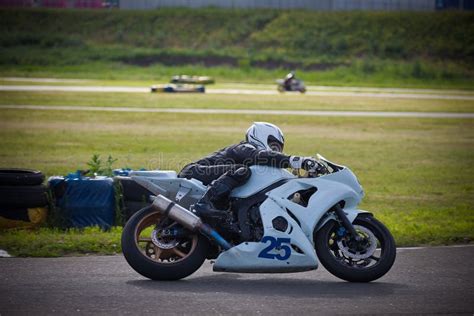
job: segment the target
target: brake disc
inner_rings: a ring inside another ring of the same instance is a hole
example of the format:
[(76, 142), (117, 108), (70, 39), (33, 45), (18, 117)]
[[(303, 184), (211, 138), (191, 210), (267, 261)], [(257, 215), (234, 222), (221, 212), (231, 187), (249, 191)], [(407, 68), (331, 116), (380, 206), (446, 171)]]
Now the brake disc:
[(156, 246), (162, 249), (171, 249), (175, 247), (179, 244), (178, 240), (168, 234), (163, 234), (163, 229), (156, 229), (152, 231), (151, 237), (152, 243)]
[(349, 246), (347, 240), (344, 238), (338, 240), (337, 244), (339, 248), (345, 257), (358, 260), (366, 259), (373, 255), (376, 249), (377, 245), (377, 240), (374, 234), (368, 229), (362, 226), (354, 225), (354, 227), (358, 234), (367, 242), (367, 246), (363, 247), (356, 247), (357, 249), (352, 248), (354, 247)]

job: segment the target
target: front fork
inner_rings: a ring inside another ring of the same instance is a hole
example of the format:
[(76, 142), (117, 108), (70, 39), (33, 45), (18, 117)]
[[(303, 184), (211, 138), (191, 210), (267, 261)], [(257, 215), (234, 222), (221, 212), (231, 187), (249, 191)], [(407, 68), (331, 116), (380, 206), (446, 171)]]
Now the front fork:
[(333, 208), (335, 213), (337, 217), (341, 222), (342, 225), (356, 241), (360, 241), (361, 239), (360, 235), (357, 233), (354, 227), (344, 212), (339, 203), (337, 203)]

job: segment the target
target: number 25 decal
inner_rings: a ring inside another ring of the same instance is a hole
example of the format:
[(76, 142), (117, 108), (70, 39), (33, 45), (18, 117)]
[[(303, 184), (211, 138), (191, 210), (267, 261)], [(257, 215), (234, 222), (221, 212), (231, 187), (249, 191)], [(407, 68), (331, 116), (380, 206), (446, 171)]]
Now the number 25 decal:
[[(290, 244), (290, 238), (277, 238), (270, 236), (264, 236), (260, 242), (265, 243), (270, 242), (270, 244), (259, 253), (258, 257), (263, 258), (270, 259), (285, 260), (289, 258), (291, 254), (291, 248), (286, 244)], [(278, 250), (284, 250), (284, 255), (279, 254), (281, 253), (276, 254), (268, 253), (271, 251), (275, 249)]]

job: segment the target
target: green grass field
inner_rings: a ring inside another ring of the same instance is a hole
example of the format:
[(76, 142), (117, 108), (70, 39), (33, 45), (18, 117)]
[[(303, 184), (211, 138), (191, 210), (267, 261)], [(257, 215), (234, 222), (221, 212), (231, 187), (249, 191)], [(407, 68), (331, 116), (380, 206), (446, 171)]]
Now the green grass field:
[[(174, 114), (158, 113), (112, 113), (77, 111), (48, 111), (1, 109), (0, 114), (0, 167), (20, 167), (40, 169), (48, 175), (61, 175), (87, 167), (86, 163), (94, 153), (117, 158), (116, 167), (178, 170), (187, 163), (226, 145), (241, 140), (246, 129), (253, 121), (264, 120), (278, 124), (286, 134), (286, 153), (313, 156), (317, 151), (330, 159), (351, 167), (358, 176), (367, 194), (361, 207), (371, 211), (390, 228), (399, 246), (431, 244), (446, 244), (470, 242), (474, 237), (473, 187), (474, 171), (474, 120), (470, 119), (300, 117), (295, 116)], [(295, 108), (309, 109), (458, 111), (473, 112), (474, 101), (433, 101), (390, 99), (383, 102), (369, 99), (298, 96), (294, 98), (266, 96), (175, 95), (86, 93), (25, 93), (1, 92), (0, 104), (44, 104), (161, 107), (190, 107), (287, 109), (293, 100)], [(44, 240), (43, 246), (36, 242), (34, 251), (18, 240), (23, 233), (0, 233), (0, 248), (5, 247), (14, 254), (31, 255), (50, 255), (47, 244), (57, 233), (44, 230), (36, 233), (38, 240)], [(79, 249), (70, 246), (53, 250), (54, 254), (88, 252), (82, 248), (81, 238), (76, 231), (72, 237), (61, 236), (76, 241)], [(110, 253), (117, 251), (118, 233), (110, 241), (91, 252)]]

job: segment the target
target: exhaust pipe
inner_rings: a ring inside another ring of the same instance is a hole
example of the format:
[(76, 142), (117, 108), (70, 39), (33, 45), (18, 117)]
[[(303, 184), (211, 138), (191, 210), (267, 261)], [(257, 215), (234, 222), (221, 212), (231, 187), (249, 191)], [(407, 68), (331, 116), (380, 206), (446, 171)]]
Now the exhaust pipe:
[(162, 195), (155, 196), (155, 198), (151, 206), (158, 211), (163, 215), (169, 217), (193, 232), (198, 231), (215, 241), (219, 245), (226, 250), (230, 249), (232, 246), (221, 236), (211, 227), (205, 223), (197, 216), (188, 210), (181, 206), (175, 203)]

